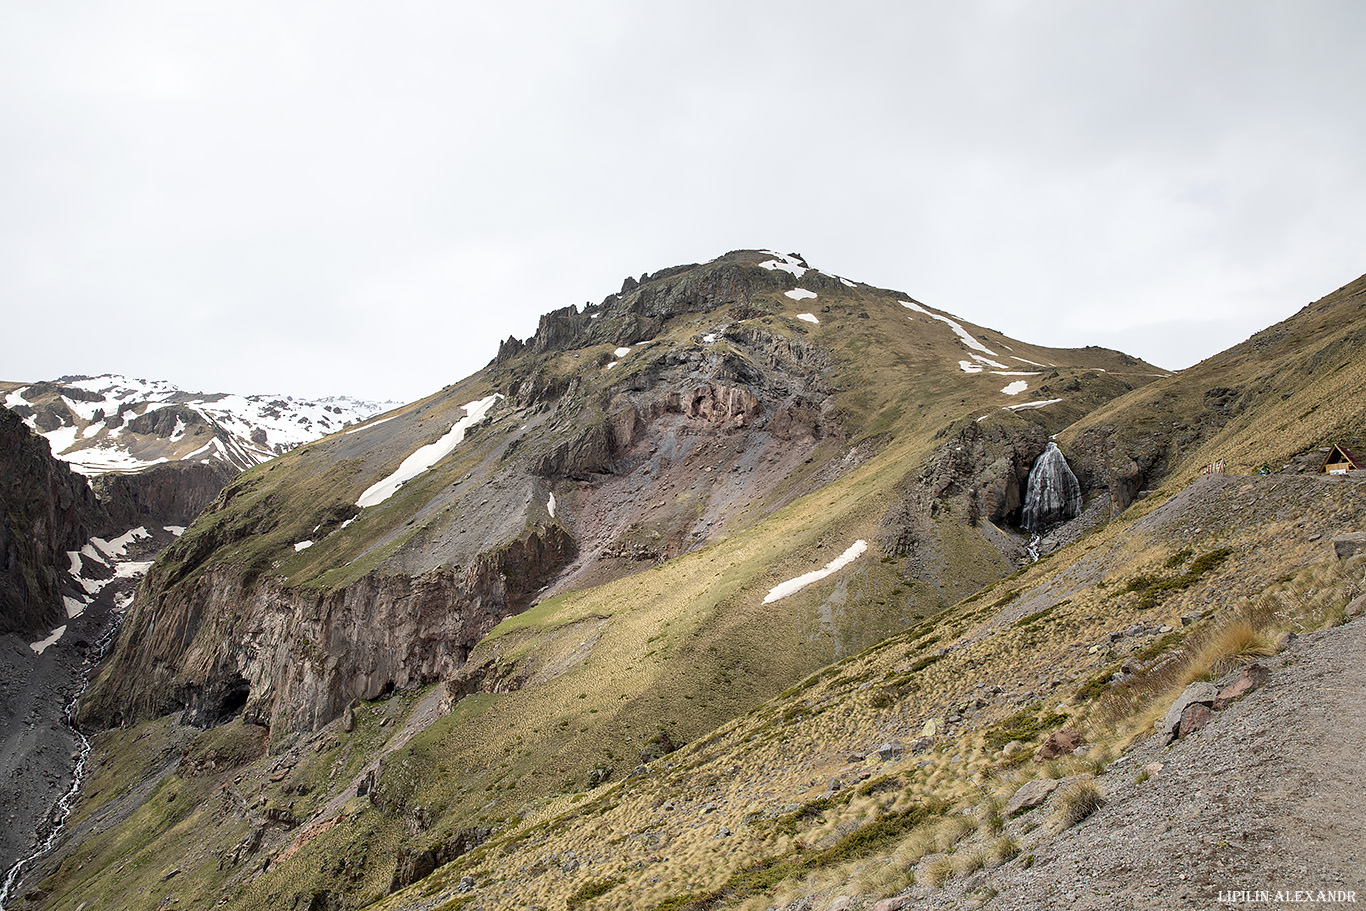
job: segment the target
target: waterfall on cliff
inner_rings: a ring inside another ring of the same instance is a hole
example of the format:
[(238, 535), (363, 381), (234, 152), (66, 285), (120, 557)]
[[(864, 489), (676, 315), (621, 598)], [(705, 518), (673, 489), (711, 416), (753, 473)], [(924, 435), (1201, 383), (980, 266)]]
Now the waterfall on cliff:
[(1052, 526), (1076, 517), (1080, 513), (1082, 502), (1080, 485), (1056, 443), (1049, 442), (1045, 450), (1032, 467), (1027, 484), (1026, 496), (1022, 511), (1022, 527), (1032, 535), (1042, 535)]

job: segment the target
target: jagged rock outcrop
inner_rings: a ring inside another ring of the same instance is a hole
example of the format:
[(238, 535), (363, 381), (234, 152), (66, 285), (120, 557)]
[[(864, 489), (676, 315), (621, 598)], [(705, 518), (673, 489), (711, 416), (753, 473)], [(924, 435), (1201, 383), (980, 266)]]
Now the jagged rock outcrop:
[(65, 563), (65, 552), (79, 549), (104, 522), (103, 511), (85, 479), (51, 456), (47, 442), (31, 432), (21, 419), (8, 409), (0, 408), (0, 634), (15, 632), (26, 634), (48, 629), (65, 616), (62, 605), (60, 569)]
[(1145, 441), (1137, 448), (1125, 445), (1115, 434), (1112, 427), (1087, 429), (1078, 435), (1070, 449), (1072, 453), (1071, 466), (1084, 491), (1108, 490), (1111, 515), (1118, 515), (1137, 498), (1139, 491), (1164, 472), (1173, 463), (1172, 454), (1164, 440), (1155, 437)]
[(428, 876), (438, 868), (467, 853), (485, 842), (493, 834), (490, 827), (468, 827), (461, 830), (452, 838), (424, 850), (400, 850), (389, 892), (395, 892)]

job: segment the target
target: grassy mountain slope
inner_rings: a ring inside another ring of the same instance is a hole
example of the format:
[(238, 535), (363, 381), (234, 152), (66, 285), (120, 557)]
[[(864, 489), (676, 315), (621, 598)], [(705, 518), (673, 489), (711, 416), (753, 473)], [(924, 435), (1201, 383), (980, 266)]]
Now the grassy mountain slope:
[[(686, 741), (695, 757), (747, 712), (818, 669), (916, 625), (931, 636), (939, 611), (1013, 571), (1023, 540), (1005, 527), (1018, 507), (1022, 478), (1049, 435), (1159, 371), (1112, 351), (1040, 349), (973, 325), (955, 325), (899, 295), (807, 270), (797, 258), (741, 251), (705, 265), (664, 271), (587, 310), (550, 313), (532, 341), (510, 341), (486, 370), (386, 419), (312, 443), (243, 475), (155, 566), (88, 706), (86, 718), (132, 724), (100, 735), (100, 764), (77, 815), (71, 850), (45, 885), (62, 908), (97, 895), (105, 907), (152, 907), (170, 893), (183, 903), (269, 908), (358, 906), (418, 878), (417, 889), (459, 886), (420, 874), (488, 837), (503, 841), (596, 799), (592, 783), (629, 777), (646, 755)], [(364, 492), (494, 393), (503, 396), (450, 454), (375, 507), (355, 507)], [(872, 546), (846, 567), (784, 599), (764, 603), (772, 587), (828, 563), (860, 539)], [(702, 885), (687, 839), (688, 878), (662, 877), (655, 892)], [(203, 732), (162, 713), (186, 710), (185, 719), (229, 722)], [(559, 903), (584, 877), (568, 876), (545, 894)], [(745, 778), (718, 764), (714, 785)], [(785, 755), (772, 743), (766, 768)]]

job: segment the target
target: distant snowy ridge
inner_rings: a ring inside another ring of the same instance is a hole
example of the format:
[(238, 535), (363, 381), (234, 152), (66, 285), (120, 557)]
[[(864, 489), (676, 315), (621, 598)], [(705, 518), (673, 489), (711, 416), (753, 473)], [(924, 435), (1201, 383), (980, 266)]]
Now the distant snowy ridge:
[(187, 392), (165, 381), (150, 381), (109, 374), (94, 377), (74, 376), (25, 385), (7, 384), (0, 388), (4, 405), (19, 414), (35, 432), (47, 439), (54, 455), (84, 475), (137, 472), (168, 461), (225, 463), (241, 470), (400, 405), (396, 402), (361, 400), (337, 396), (308, 401), (290, 396)]

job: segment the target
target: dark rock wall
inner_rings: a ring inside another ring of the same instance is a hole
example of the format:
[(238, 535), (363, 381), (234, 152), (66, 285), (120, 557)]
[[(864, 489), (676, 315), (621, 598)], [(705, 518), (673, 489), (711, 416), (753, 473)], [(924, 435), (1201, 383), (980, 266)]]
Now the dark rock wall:
[(134, 474), (109, 474), (95, 478), (92, 483), (108, 516), (112, 531), (122, 531), (145, 523), (188, 525), (208, 506), (229, 481), (239, 473), (227, 464), (215, 461), (210, 463), (165, 463)]
[(66, 566), (65, 551), (78, 550), (102, 522), (102, 510), (87, 481), (52, 456), (47, 441), (32, 433), (17, 415), (0, 407), (0, 634), (45, 632), (64, 618), (60, 586), (60, 570)]

